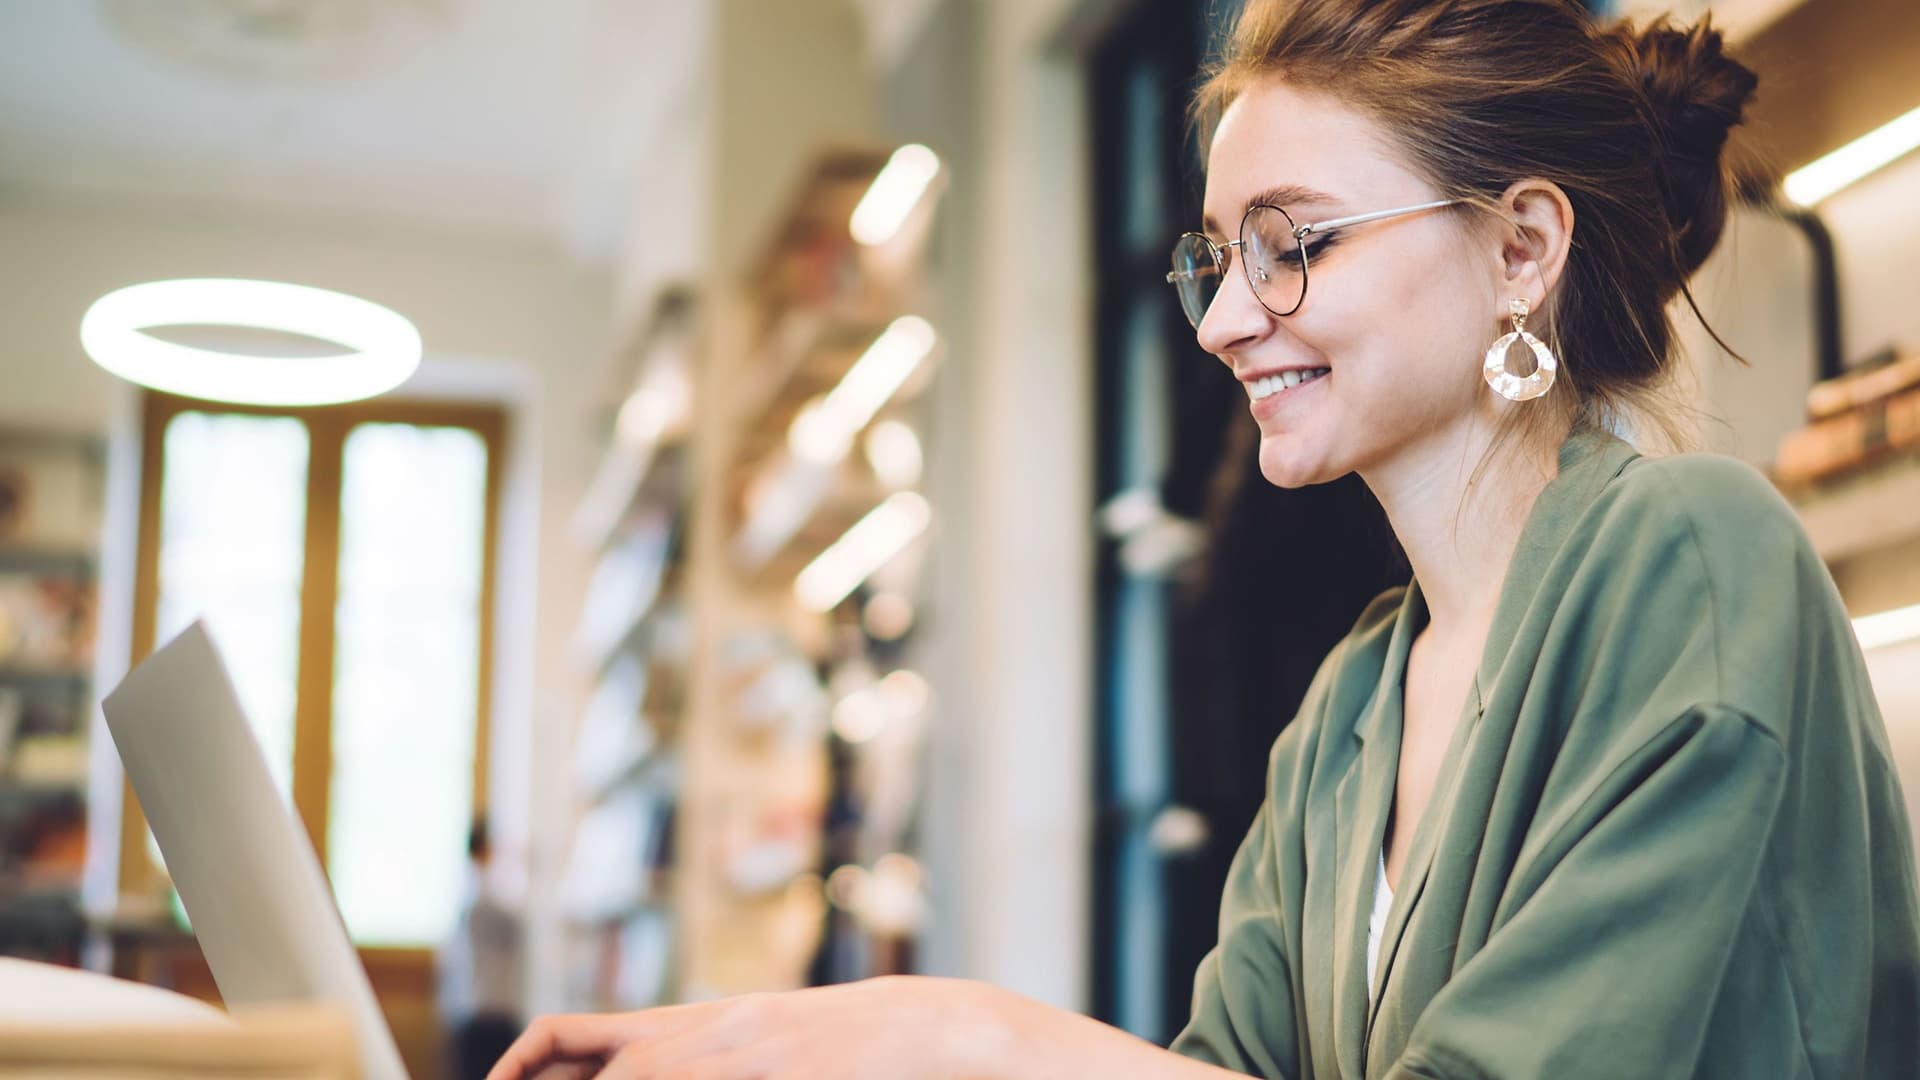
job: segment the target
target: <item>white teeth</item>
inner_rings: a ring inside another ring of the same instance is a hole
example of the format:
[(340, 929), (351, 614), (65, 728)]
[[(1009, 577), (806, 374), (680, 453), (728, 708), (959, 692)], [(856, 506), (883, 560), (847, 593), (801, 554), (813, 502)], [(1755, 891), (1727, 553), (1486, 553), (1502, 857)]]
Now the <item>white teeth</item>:
[(1250, 398), (1257, 402), (1284, 389), (1291, 389), (1303, 383), (1326, 374), (1328, 369), (1294, 369), (1256, 380), (1245, 384)]

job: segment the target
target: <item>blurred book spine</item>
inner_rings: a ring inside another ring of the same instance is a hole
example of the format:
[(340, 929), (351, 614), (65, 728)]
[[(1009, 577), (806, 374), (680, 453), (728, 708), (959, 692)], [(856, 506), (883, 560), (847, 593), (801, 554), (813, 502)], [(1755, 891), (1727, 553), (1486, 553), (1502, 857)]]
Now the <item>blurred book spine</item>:
[(1920, 352), (1889, 347), (1860, 364), (1846, 374), (1817, 383), (1807, 393), (1807, 411), (1810, 422), (1828, 419), (1888, 398), (1920, 385)]
[(1920, 446), (1920, 385), (1856, 405), (1845, 411), (1813, 422), (1782, 440), (1775, 462), (1775, 473), (1779, 480), (1790, 483), (1813, 482), (1870, 463), (1891, 452)]

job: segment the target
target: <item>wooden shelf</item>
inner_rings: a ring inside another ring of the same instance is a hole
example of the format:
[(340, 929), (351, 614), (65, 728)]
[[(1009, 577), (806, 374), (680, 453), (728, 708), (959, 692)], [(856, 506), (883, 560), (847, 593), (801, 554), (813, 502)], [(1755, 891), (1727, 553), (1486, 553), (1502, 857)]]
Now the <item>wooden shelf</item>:
[(85, 778), (79, 778), (69, 781), (21, 781), (7, 778), (0, 782), (0, 808), (10, 804), (31, 803), (68, 796), (78, 796), (83, 802), (87, 794), (87, 784)]
[(108, 442), (98, 435), (48, 429), (18, 428), (0, 428), (0, 449), (11, 450), (45, 451), (57, 453), (77, 453), (104, 460)]
[(644, 448), (625, 447), (616, 443), (608, 449), (573, 520), (574, 533), (586, 550), (603, 553), (616, 544), (638, 509), (648, 504), (674, 506), (681, 502), (686, 455), (684, 444), (678, 440)]
[(890, 147), (840, 147), (819, 155), (760, 257), (751, 263), (753, 278), (749, 289), (765, 310), (778, 310), (794, 305), (819, 307), (827, 303), (838, 270), (853, 244), (847, 225), (853, 210), (893, 153)]
[(793, 419), (808, 401), (832, 390), (891, 321), (885, 309), (863, 305), (810, 313), (794, 310), (781, 317), (786, 321), (771, 328), (760, 353), (742, 374), (741, 384), (746, 387), (737, 401), (737, 423), (740, 436), (733, 465), (736, 482), (784, 446)]
[(623, 630), (609, 642), (604, 652), (592, 661), (591, 668), (596, 678), (603, 677), (619, 656), (626, 655), (640, 655), (653, 649), (655, 630), (668, 619), (685, 617), (684, 605), (685, 601), (684, 571), (678, 561), (673, 561), (666, 569), (656, 595), (644, 608), (637, 609)]
[(0, 544), (0, 571), (53, 572), (72, 571), (91, 576), (98, 562), (98, 556), (91, 550), (75, 547)]
[(1783, 491), (1796, 510), (1816, 550), (1827, 562), (1835, 562), (1906, 540), (1920, 538), (1920, 452), (1910, 452), (1887, 459), (1873, 467), (1814, 486), (1788, 488)]
[(84, 690), (91, 680), (91, 672), (83, 669), (28, 666), (0, 665), (0, 685), (31, 686), (46, 688)]
[(729, 546), (735, 569), (744, 584), (757, 591), (789, 587), (803, 569), (883, 501), (890, 494), (863, 472), (842, 464), (824, 478), (824, 488), (808, 502), (798, 524), (771, 554), (758, 561), (745, 559), (740, 532), (736, 532)]

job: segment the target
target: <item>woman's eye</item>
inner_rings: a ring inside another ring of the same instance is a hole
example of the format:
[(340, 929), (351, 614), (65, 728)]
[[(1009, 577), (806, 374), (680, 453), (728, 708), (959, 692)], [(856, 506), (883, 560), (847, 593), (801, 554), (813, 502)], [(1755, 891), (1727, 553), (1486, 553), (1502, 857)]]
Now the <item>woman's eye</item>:
[(1310, 263), (1321, 256), (1335, 242), (1330, 238), (1319, 238), (1306, 241), (1275, 253), (1274, 260), (1290, 270), (1298, 271), (1304, 261)]

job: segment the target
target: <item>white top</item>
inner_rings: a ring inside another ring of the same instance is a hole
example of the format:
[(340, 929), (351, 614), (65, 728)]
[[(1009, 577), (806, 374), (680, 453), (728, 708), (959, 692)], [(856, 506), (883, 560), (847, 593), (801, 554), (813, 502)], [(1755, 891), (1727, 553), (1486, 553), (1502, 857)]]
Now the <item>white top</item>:
[(524, 949), (519, 918), (499, 896), (487, 873), (470, 864), (455, 930), (436, 953), (438, 984), (437, 1004), (443, 1018), (457, 1023), (481, 1015), (516, 1020), (522, 1016), (522, 990), (524, 979)]
[(1393, 894), (1386, 875), (1383, 851), (1379, 859), (1372, 907), (1368, 927), (1368, 945), (1367, 966), (1369, 998), (1372, 1001), (1381, 939), (1393, 900)]

